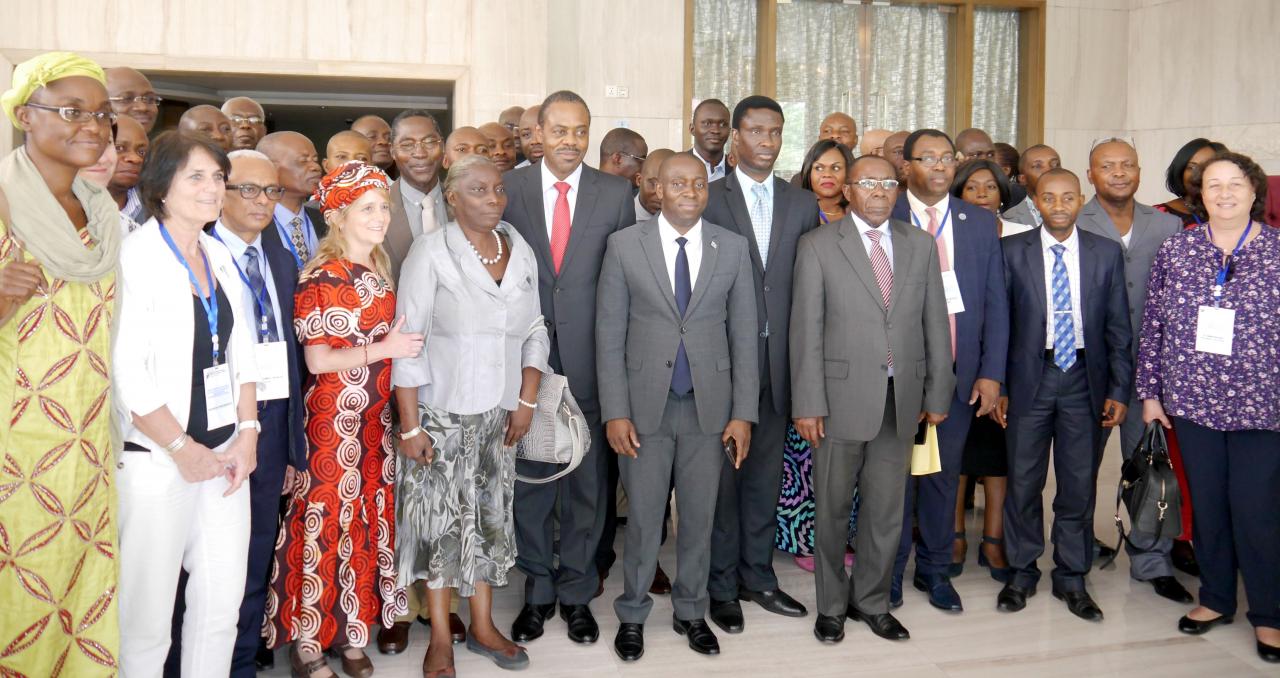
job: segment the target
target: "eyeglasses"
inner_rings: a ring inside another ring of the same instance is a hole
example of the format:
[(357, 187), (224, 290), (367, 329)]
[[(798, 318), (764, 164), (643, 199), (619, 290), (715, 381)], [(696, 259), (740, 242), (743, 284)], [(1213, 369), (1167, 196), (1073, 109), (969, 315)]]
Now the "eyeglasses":
[(109, 97), (108, 100), (114, 103), (134, 103), (152, 106), (158, 106), (164, 99), (157, 95), (141, 95), (128, 97), (124, 96)]
[(880, 180), (865, 178), (852, 183), (853, 185), (868, 191), (874, 190), (878, 187), (882, 188), (887, 191), (896, 189), (899, 185), (898, 181), (894, 179), (884, 179)]
[(631, 158), (637, 162), (642, 163), (646, 161), (647, 156), (639, 156), (626, 152), (618, 151), (617, 154)]
[(927, 156), (923, 157), (908, 158), (912, 161), (917, 161), (926, 167), (935, 167), (940, 163), (944, 166), (954, 166), (957, 162), (956, 158), (952, 155), (944, 155), (940, 157)]
[(35, 103), (27, 102), (25, 106), (37, 109), (57, 112), (62, 119), (69, 123), (84, 124), (92, 121), (101, 124), (105, 123), (110, 125), (115, 123), (117, 116), (114, 112), (106, 111), (91, 111), (71, 106), (52, 106)]
[(265, 187), (254, 184), (242, 183), (244, 184), (227, 184), (225, 189), (238, 191), (241, 197), (247, 200), (256, 199), (260, 194), (265, 193), (268, 199), (275, 201), (279, 200), (283, 197), (285, 190), (282, 186), (274, 185)]
[(428, 138), (417, 141), (407, 140), (396, 144), (396, 148), (403, 153), (412, 153), (416, 150), (420, 149), (426, 152), (429, 152), (437, 148), (442, 144), (442, 140), (438, 138)]
[(258, 125), (264, 123), (264, 118), (260, 116), (244, 116), (234, 115), (229, 118), (233, 125), (240, 125), (246, 123), (253, 125)]

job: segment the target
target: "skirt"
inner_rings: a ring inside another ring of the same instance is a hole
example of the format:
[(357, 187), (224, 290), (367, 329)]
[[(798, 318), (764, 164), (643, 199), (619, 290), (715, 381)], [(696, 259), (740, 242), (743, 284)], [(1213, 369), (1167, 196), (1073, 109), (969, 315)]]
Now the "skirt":
[[(783, 459), (783, 471), (776, 512), (777, 528), (775, 532), (775, 548), (800, 557), (814, 556), (814, 520), (816, 507), (812, 483), (812, 448), (801, 438), (792, 425), (788, 424)], [(848, 544), (853, 545), (857, 529), (857, 518), (860, 501), (858, 491), (855, 486), (849, 524)]]
[(1004, 429), (988, 416), (975, 417), (971, 425), (963, 452), (961, 474), (971, 477), (1002, 477), (1007, 475), (1008, 471), (1007, 449)]

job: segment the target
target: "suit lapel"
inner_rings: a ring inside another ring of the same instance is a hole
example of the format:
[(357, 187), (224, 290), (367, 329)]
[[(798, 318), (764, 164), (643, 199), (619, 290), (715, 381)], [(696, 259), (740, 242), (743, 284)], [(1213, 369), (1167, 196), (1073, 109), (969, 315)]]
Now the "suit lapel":
[[(1095, 276), (1097, 269), (1094, 250), (1094, 242), (1082, 232), (1077, 232), (1080, 248), (1079, 258), (1080, 278), (1079, 282), (1081, 302), (1080, 316), (1083, 322), (1086, 316), (1085, 310), (1089, 308), (1091, 292), (1094, 285)], [(1080, 328), (1081, 332), (1085, 328)]]
[(401, 188), (400, 179), (391, 185), (390, 200), (391, 219), (386, 238), (388, 248), (396, 259), (402, 260), (406, 257), (409, 248), (413, 241), (413, 237), (404, 204)]
[(764, 272), (764, 265), (760, 253), (748, 207), (746, 202), (749, 198), (738, 181), (736, 172), (730, 172), (725, 180), (725, 191), (724, 196), (735, 227), (749, 242), (749, 248), (754, 266), (762, 276)]
[[(463, 275), (468, 278), (477, 286), (492, 297), (499, 297), (499, 289), (492, 277), (476, 257), (469, 254), (470, 247), (465, 236), (457, 226), (446, 226), (445, 238), (449, 257), (454, 260)], [(455, 257), (455, 252), (462, 254)]]
[(777, 252), (781, 238), (781, 232), (787, 225), (786, 218), (789, 212), (790, 187), (788, 183), (776, 177), (773, 177), (773, 199), (769, 249), (771, 253)]
[(640, 240), (646, 259), (655, 278), (675, 317), (680, 318), (666, 263), (656, 219), (645, 222)]
[(530, 227), (526, 237), (538, 255), (538, 260), (541, 264), (545, 265), (554, 277), (554, 271), (551, 267), (551, 257), (549, 239), (544, 209), (541, 181), (540, 165), (534, 163), (528, 171), (524, 172), (524, 183), (520, 190), (520, 198), (523, 202)]
[(1045, 288), (1045, 275), (1044, 260), (1039, 232), (1040, 228), (1035, 230), (1036, 237), (1028, 239), (1025, 253), (1027, 269), (1032, 283), (1031, 287), (1035, 298), (1038, 302), (1042, 318), (1048, 318), (1048, 305)]
[(883, 307), (883, 298), (863, 242), (850, 216), (845, 216), (838, 222), (840, 238), (838, 242), (841, 250), (857, 275), (878, 306)]
[(685, 317), (690, 316), (704, 295), (709, 282), (714, 274), (716, 264), (718, 260), (718, 244), (716, 236), (708, 233), (706, 222), (702, 224), (702, 252), (699, 273), (693, 285), (692, 296), (689, 304), (686, 309)]
[(1155, 210), (1135, 202), (1132, 229), (1132, 233), (1129, 246), (1125, 248), (1127, 250), (1138, 248), (1140, 241), (1150, 234), (1151, 226), (1151, 217)]
[(909, 268), (912, 254), (909, 250), (909, 235), (907, 229), (915, 227), (899, 221), (895, 221), (891, 219), (888, 225), (892, 233), (893, 243), (893, 259), (894, 281), (889, 308), (890, 312), (895, 308), (901, 295)]
[(585, 232), (591, 223), (591, 217), (598, 198), (597, 179), (595, 171), (584, 165), (581, 174), (571, 224), (570, 235), (560, 270), (566, 270), (585, 237)]

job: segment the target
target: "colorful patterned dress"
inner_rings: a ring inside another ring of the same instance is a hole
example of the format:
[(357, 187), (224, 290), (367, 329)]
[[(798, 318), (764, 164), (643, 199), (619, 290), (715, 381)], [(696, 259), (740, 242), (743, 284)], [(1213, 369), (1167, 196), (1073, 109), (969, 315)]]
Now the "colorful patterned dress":
[[(38, 292), (0, 328), (0, 501), (0, 676), (107, 676), (117, 674), (119, 646), (116, 599), (117, 577), (117, 504), (113, 478), (114, 455), (110, 439), (110, 343), (116, 276), (112, 273), (90, 285), (51, 278), (47, 295)], [(4, 224), (0, 224), (0, 261), (10, 261), (15, 244)], [(94, 247), (87, 230), (80, 231), (86, 247)]]
[[(390, 359), (352, 370), (309, 376), (305, 394), (309, 471), (303, 474), (303, 486), (292, 495), (277, 543), (267, 604), (267, 637), (271, 648), (300, 640), (303, 649), (314, 652), (340, 645), (367, 646), (374, 623), (389, 627), (395, 618), (394, 503), (393, 489), (396, 460), (390, 439)], [(326, 345), (336, 349), (370, 345), (390, 333), (397, 304), (390, 284), (372, 270), (345, 260), (333, 260), (301, 277), (295, 297), (295, 328), (302, 345)]]
[[(792, 425), (787, 426), (783, 464), (783, 471), (776, 515), (775, 547), (796, 556), (809, 557), (814, 555), (814, 530), (815, 502), (812, 481), (813, 457), (809, 444), (800, 437)], [(859, 496), (855, 487), (850, 518), (848, 543), (852, 544), (856, 533)]]

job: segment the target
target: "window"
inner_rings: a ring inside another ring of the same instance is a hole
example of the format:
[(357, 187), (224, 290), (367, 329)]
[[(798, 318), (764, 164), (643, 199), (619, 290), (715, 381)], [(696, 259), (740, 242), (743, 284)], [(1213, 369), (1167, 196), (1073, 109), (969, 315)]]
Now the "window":
[(1018, 136), (1018, 121), (1020, 65), (1019, 30), (1020, 12), (1016, 10), (977, 8), (974, 14), (973, 95), (972, 126), (986, 130), (995, 141), (1016, 144)]
[(753, 0), (695, 0), (694, 7), (693, 95), (695, 102), (710, 98), (720, 98), (731, 110), (735, 103), (756, 90), (756, 49), (757, 3)]

